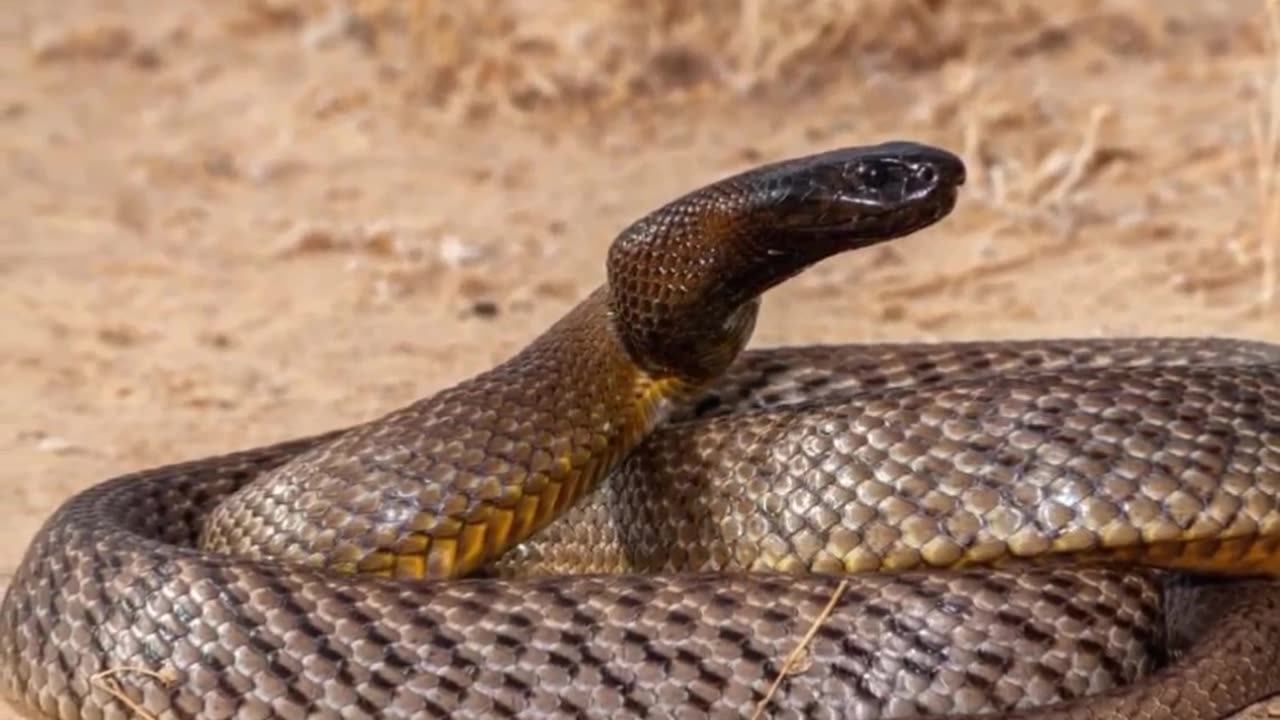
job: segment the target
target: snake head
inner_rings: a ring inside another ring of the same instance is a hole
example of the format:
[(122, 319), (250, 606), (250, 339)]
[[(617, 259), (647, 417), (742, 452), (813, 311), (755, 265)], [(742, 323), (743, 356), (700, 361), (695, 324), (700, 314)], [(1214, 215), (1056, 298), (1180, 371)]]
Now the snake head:
[[(949, 213), (955, 206), (958, 190), (965, 180), (965, 167), (961, 159), (943, 149), (907, 142), (892, 142), (874, 146), (848, 148), (770, 167), (759, 180), (760, 191), (770, 196), (772, 228), (784, 237), (794, 233), (800, 237), (785, 237), (787, 245), (803, 245), (806, 237), (819, 236), (845, 238), (850, 248), (907, 234), (932, 224)], [(847, 249), (837, 246), (823, 251)]]
[(936, 222), (952, 211), (965, 178), (964, 162), (946, 150), (909, 142), (893, 142), (870, 146), (850, 147), (761, 166), (698, 189), (643, 217), (624, 230), (610, 247), (608, 269), (614, 329), (637, 364), (651, 372), (701, 382), (723, 371), (749, 339), (760, 294), (828, 256), (906, 235)]

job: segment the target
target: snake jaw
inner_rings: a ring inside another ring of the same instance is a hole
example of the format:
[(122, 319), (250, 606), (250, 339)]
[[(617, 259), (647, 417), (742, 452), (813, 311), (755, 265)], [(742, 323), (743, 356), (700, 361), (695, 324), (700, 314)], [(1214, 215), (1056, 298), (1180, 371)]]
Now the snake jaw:
[(857, 232), (862, 238), (873, 238), (892, 239), (923, 229), (937, 222), (954, 209), (958, 199), (958, 189), (954, 187), (944, 187), (929, 191), (935, 194), (929, 203), (920, 206), (914, 211), (909, 210), (896, 212), (872, 212), (851, 221), (845, 225), (818, 231), (819, 232)]

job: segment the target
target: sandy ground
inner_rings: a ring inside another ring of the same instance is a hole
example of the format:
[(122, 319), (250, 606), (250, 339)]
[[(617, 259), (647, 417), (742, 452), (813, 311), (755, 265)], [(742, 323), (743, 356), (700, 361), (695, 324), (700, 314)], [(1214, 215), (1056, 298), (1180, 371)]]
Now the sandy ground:
[[(490, 366), (525, 344), (601, 280), (604, 251), (616, 230), (658, 204), (724, 174), (787, 155), (899, 137), (943, 144), (965, 155), (972, 178), (954, 215), (941, 225), (889, 246), (833, 260), (770, 294), (754, 346), (817, 342), (1110, 335), (1223, 335), (1280, 341), (1275, 271), (1277, 204), (1271, 195), (1274, 60), (1262, 3), (1080, 2), (1046, 16), (1011, 1), (960, 14), (982, 31), (941, 22), (956, 45), (934, 54), (847, 38), (787, 66), (757, 41), (727, 69), (694, 71), (719, 50), (691, 52), (700, 25), (682, 19), (671, 48), (647, 35), (650, 86), (628, 85), (608, 98), (586, 93), (550, 68), (537, 83), (538, 45), (514, 43), (511, 53), (528, 52), (515, 91), (480, 70), (451, 77), (447, 63), (482, 63), (462, 53), (442, 57), (428, 18), (415, 26), (435, 54), (419, 63), (422, 44), (398, 40), (395, 2), (340, 12), (287, 3), (14, 2), (5, 3), (0, 24), (0, 442), (0, 585), (42, 520), (69, 494), (121, 471), (263, 443), (369, 418)], [(820, 70), (804, 82), (787, 81), (802, 60)], [(561, 27), (529, 10), (531, 27)], [(595, 38), (610, 30), (607, 17), (593, 19)], [(775, 37), (756, 23), (746, 40)]]

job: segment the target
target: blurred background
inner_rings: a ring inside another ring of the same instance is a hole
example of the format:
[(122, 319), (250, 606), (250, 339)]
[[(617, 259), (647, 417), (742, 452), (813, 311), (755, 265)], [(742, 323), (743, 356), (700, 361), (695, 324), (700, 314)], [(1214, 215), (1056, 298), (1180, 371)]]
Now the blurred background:
[(303, 1), (8, 0), (0, 24), (0, 378), (1, 585), (37, 526), (66, 495), (117, 472), (271, 441), (367, 419), (490, 366), (520, 348), (602, 280), (604, 252), (616, 231), (676, 195), (755, 164), (844, 145), (908, 138), (950, 147), (967, 160), (971, 179), (952, 218), (909, 239), (832, 260), (770, 294), (753, 345), (1103, 335), (1226, 335), (1280, 341), (1280, 163), (1280, 15), (1274, 2), (1174, 0), (897, 0), (710, 0), (706, 2), (595, 0)]

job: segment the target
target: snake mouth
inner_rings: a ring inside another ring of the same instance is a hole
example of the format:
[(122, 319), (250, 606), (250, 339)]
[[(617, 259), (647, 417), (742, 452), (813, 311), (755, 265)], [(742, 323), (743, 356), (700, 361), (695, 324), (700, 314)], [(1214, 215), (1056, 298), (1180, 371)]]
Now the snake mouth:
[(848, 217), (825, 224), (816, 224), (804, 230), (809, 234), (814, 235), (857, 237), (862, 244), (871, 239), (889, 239), (904, 236), (932, 225), (947, 216), (956, 207), (963, 178), (955, 182), (940, 183), (926, 191), (889, 203), (868, 203), (852, 198), (847, 205)]

